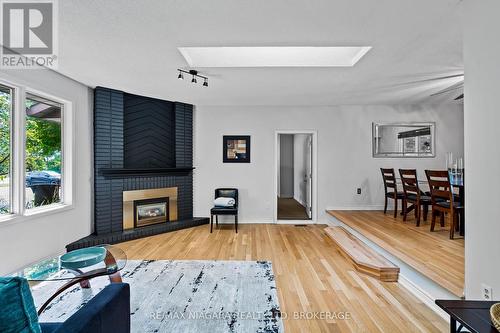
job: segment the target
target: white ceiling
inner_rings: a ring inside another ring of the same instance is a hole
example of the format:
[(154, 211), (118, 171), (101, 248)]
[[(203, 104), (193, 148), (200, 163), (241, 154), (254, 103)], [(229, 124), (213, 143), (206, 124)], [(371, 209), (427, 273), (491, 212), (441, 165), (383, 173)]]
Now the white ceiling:
[[(201, 105), (315, 105), (447, 103), (460, 94), (455, 92), (434, 97), (430, 95), (458, 82), (459, 78), (440, 80), (426, 80), (463, 72), (462, 47), (462, 32), (460, 20), (460, 0), (244, 0), (65, 0), (59, 2), (60, 14), (59, 37), (59, 71), (90, 86), (104, 86), (138, 94)], [(195, 68), (211, 79), (207, 88), (177, 79), (177, 68), (190, 69), (177, 48), (211, 46), (356, 46), (360, 45), (373, 47), (354, 67), (332, 68)]]

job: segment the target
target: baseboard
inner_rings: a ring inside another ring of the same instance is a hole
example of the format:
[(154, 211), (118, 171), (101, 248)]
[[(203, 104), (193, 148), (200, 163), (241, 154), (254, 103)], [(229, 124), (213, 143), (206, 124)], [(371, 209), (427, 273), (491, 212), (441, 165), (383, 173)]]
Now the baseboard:
[[(244, 224), (281, 224), (285, 225), (287, 224), (291, 225), (298, 224), (306, 224), (310, 225), (318, 223), (317, 222), (313, 220), (279, 220), (275, 222), (271, 219), (261, 219), (257, 220), (239, 220), (238, 223), (239, 225)], [(221, 221), (221, 217), (219, 217), (219, 224), (227, 224), (229, 225), (234, 224), (234, 220), (230, 218), (226, 221)], [(215, 220), (214, 223), (215, 225)]]
[[(334, 206), (328, 207), (326, 208), (327, 212), (329, 210), (383, 210), (385, 206), (381, 205), (366, 205), (360, 206), (362, 205), (358, 206)], [(389, 211), (389, 208), (394, 209), (391, 207), (387, 207)]]
[[(274, 221), (271, 219), (261, 219), (257, 220), (239, 220), (238, 222), (239, 226), (241, 224), (274, 224)], [(232, 217), (228, 217), (228, 220), (226, 221), (221, 220), (221, 216), (219, 216), (219, 224), (234, 224), (234, 220)], [(215, 225), (215, 221), (214, 219), (214, 223)]]
[(275, 223), (277, 224), (290, 225), (300, 224), (304, 224), (309, 225), (316, 224), (316, 221), (310, 220), (279, 220)]

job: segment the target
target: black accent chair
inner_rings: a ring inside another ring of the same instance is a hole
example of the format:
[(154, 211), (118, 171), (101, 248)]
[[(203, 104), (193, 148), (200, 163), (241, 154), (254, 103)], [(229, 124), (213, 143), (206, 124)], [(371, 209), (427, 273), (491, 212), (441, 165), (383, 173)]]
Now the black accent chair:
[(232, 198), (235, 200), (235, 205), (232, 207), (213, 207), (210, 212), (211, 213), (210, 226), (210, 231), (212, 234), (213, 228), (213, 220), (215, 214), (216, 226), (218, 226), (218, 215), (235, 215), (235, 226), (236, 234), (238, 231), (238, 189), (232, 188), (219, 188), (215, 190), (215, 198), (223, 197)]

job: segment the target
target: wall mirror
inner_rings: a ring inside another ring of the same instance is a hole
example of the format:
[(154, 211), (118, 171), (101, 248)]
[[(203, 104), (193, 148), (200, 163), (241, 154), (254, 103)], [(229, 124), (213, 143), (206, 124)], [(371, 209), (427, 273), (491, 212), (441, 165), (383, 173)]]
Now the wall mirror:
[(372, 139), (373, 157), (403, 157), (422, 158), (435, 157), (435, 123), (373, 123), (372, 128)]

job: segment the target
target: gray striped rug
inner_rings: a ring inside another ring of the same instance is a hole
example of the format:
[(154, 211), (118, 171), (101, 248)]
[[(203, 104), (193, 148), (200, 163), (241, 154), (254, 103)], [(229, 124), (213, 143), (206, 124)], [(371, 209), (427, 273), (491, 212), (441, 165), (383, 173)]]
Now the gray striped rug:
[[(130, 260), (122, 272), (123, 281), (131, 285), (131, 314), (132, 332), (283, 332), (283, 325), (279, 315), (279, 305), (271, 262), (263, 261), (200, 261)], [(69, 317), (109, 283), (107, 277), (101, 277), (91, 280), (91, 289), (81, 289), (79, 285), (68, 290), (55, 300), (40, 317), (40, 322), (60, 322)], [(48, 282), (33, 287), (34, 299), (38, 306), (59, 286), (59, 282)]]

